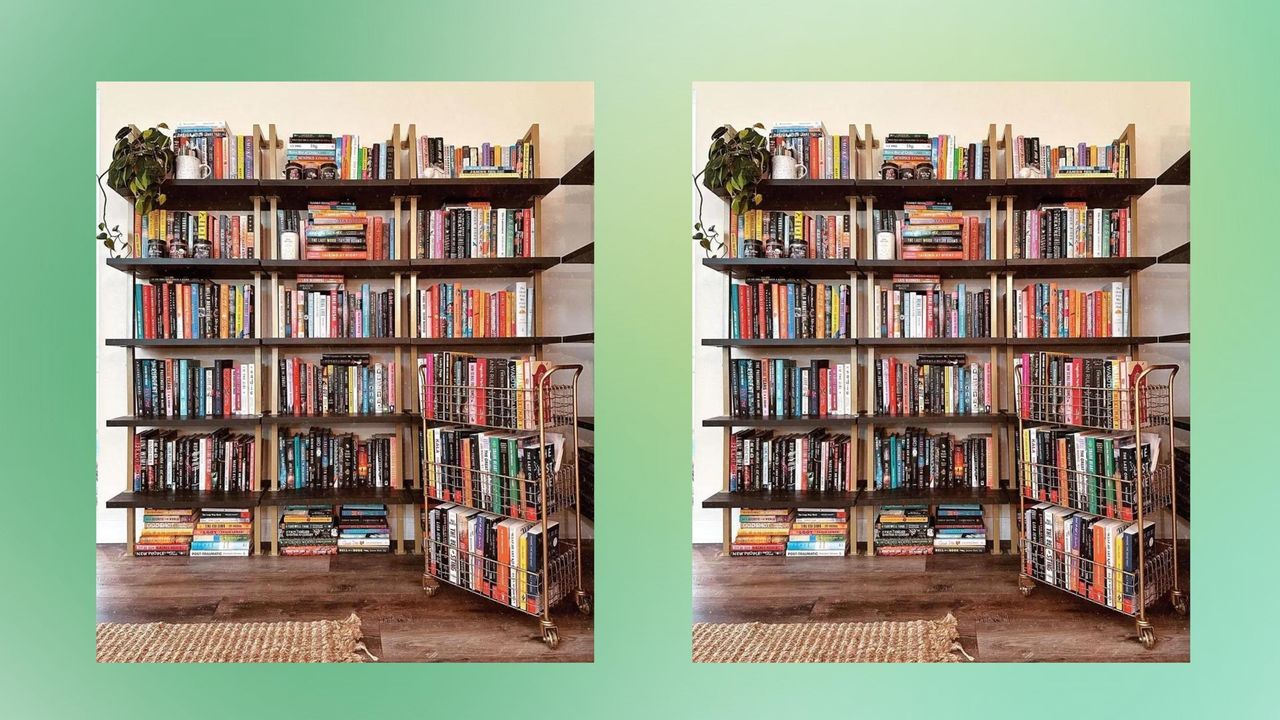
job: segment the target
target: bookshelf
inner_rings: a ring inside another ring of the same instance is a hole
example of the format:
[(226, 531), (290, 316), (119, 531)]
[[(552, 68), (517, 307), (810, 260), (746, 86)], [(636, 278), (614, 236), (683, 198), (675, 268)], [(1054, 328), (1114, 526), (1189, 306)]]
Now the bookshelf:
[[(253, 126), (253, 151), (259, 179), (171, 180), (165, 182), (165, 210), (216, 211), (250, 214), (257, 226), (251, 258), (221, 259), (127, 257), (106, 259), (107, 266), (128, 276), (133, 284), (164, 278), (244, 282), (253, 285), (256, 309), (249, 337), (193, 339), (107, 338), (106, 346), (124, 348), (128, 370), (125, 390), (129, 396), (126, 415), (106, 420), (106, 426), (124, 428), (129, 448), (142, 428), (206, 430), (225, 427), (252, 435), (256, 456), (254, 486), (241, 491), (135, 492), (131, 468), (125, 468), (125, 490), (106, 501), (107, 508), (127, 509), (127, 552), (132, 556), (137, 535), (135, 508), (252, 508), (252, 553), (278, 553), (276, 514), (284, 505), (301, 504), (386, 503), (395, 553), (419, 551), (414, 535), (400, 537), (406, 516), (418, 528), (416, 510), (424, 505), (414, 428), (423, 420), (416, 401), (414, 370), (420, 353), (446, 349), (494, 354), (527, 352), (541, 357), (544, 346), (566, 342), (584, 342), (584, 335), (543, 335), (543, 274), (563, 262), (559, 256), (450, 259), (419, 258), (417, 213), (455, 203), (487, 202), (498, 208), (532, 208), (534, 218), (540, 215), (541, 199), (562, 184), (559, 178), (534, 177), (426, 178), (417, 177), (415, 125), (392, 125), (389, 147), (394, 148), (394, 180), (279, 180), (285, 145), (274, 124)], [(251, 414), (228, 417), (138, 418), (133, 402), (134, 361), (144, 354), (155, 358), (237, 356), (255, 367), (255, 408)], [(396, 412), (366, 415), (277, 415), (281, 390), (278, 366), (284, 356), (328, 352), (367, 352), (396, 368)], [(275, 301), (287, 283), (312, 272), (340, 274), (347, 280), (384, 282), (394, 293), (394, 332), (388, 337), (297, 338), (276, 336)], [(534, 332), (531, 337), (427, 338), (416, 336), (416, 291), (420, 280), (453, 279), (504, 280), (516, 278), (535, 287)], [(386, 488), (280, 488), (277, 476), (280, 430), (335, 427), (335, 432), (382, 432), (396, 437), (398, 476)], [(294, 260), (277, 257), (278, 210), (305, 210), (309, 202), (353, 201), (360, 210), (389, 212), (395, 231), (394, 259), (359, 261)], [(532, 144), (536, 161), (540, 158), (539, 127), (535, 123), (520, 140)], [(591, 156), (573, 172), (591, 174)], [(131, 248), (140, 252), (140, 238), (130, 237)], [(131, 318), (135, 309), (132, 293), (128, 303)], [(132, 196), (119, 193), (129, 203), (132, 216)]]
[[(701, 265), (723, 277), (726, 296), (734, 280), (768, 277), (809, 280), (846, 280), (854, 287), (851, 312), (857, 320), (853, 337), (816, 339), (701, 338), (701, 346), (720, 348), (724, 388), (723, 413), (702, 419), (702, 426), (723, 428), (722, 489), (701, 502), (704, 508), (722, 509), (723, 553), (730, 554), (734, 508), (834, 507), (849, 510), (849, 548), (856, 554), (859, 519), (870, 529), (876, 507), (886, 504), (976, 503), (988, 506), (988, 536), (992, 553), (1018, 552), (1018, 537), (1000, 537), (1001, 523), (1018, 524), (1012, 514), (1020, 496), (1014, 478), (1014, 450), (1008, 435), (1015, 426), (1009, 374), (1015, 353), (1033, 349), (1072, 348), (1088, 351), (1136, 353), (1140, 347), (1171, 338), (1140, 333), (1132, 318), (1129, 336), (1098, 338), (1015, 338), (1013, 296), (1015, 280), (1077, 280), (1122, 278), (1131, 287), (1131, 305), (1136, 305), (1137, 273), (1163, 260), (1140, 252), (1142, 245), (1135, 237), (1127, 257), (1075, 259), (1026, 259), (1015, 257), (1013, 212), (1059, 202), (1085, 202), (1091, 207), (1127, 207), (1136, 221), (1136, 200), (1157, 185), (1153, 178), (1020, 178), (1013, 176), (1013, 126), (988, 125), (992, 177), (980, 180), (881, 180), (874, 171), (876, 152), (883, 146), (870, 125), (848, 127), (853, 178), (833, 180), (764, 180), (759, 186), (763, 210), (849, 212), (854, 235), (851, 257), (837, 259), (738, 257), (704, 258)], [(739, 351), (782, 357), (789, 351), (807, 352), (850, 364), (855, 415), (799, 419), (734, 417), (730, 411), (729, 364)], [(847, 492), (834, 495), (814, 492), (766, 493), (729, 491), (729, 471), (734, 431), (770, 427), (842, 431), (854, 436)], [(872, 465), (871, 438), (877, 427), (985, 427), (993, 437), (994, 476), (989, 487), (930, 490), (874, 490), (871, 485)], [(951, 416), (875, 416), (873, 368), (878, 354), (920, 350), (947, 351), (975, 350), (978, 361), (992, 364), (994, 409), (991, 413)], [(877, 279), (908, 272), (938, 274), (942, 280), (978, 281), (969, 287), (991, 290), (991, 337), (914, 339), (872, 337), (872, 297)], [(982, 260), (886, 260), (875, 258), (872, 217), (875, 209), (901, 210), (906, 202), (949, 200), (955, 210), (987, 211), (991, 225), (991, 256)], [(1116, 138), (1134, 145), (1135, 130), (1131, 124)], [(729, 227), (727, 201), (722, 226)], [(863, 552), (873, 554), (869, 539)], [(725, 200), (724, 192), (709, 188)]]

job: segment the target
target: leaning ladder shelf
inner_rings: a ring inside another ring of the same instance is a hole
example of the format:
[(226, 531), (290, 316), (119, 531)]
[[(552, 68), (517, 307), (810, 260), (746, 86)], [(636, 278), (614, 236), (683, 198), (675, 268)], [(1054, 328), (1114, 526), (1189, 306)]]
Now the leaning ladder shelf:
[[(441, 383), (426, 365), (418, 369), (424, 443), (434, 427), (444, 424), (484, 431), (537, 431), (538, 449), (547, 447), (549, 435), (558, 434), (564, 443), (550, 458), (539, 449), (536, 462), (513, 474), (478, 471), (468, 466), (423, 460), (421, 472), (425, 506), (448, 504), (491, 516), (494, 521), (512, 519), (532, 522), (546, 539), (553, 515), (566, 520), (571, 511), (574, 524), (574, 538), (554, 549), (542, 541), (536, 570), (527, 563), (485, 556), (466, 526), (441, 527), (430, 514), (423, 536), (425, 563), (422, 587), (433, 596), (441, 582), (467, 591), (538, 619), (543, 641), (554, 650), (560, 641), (550, 610), (572, 594), (579, 612), (591, 614), (591, 597), (584, 587), (578, 447), (578, 382), (583, 369), (581, 365), (546, 365), (532, 388), (519, 389)], [(487, 395), (483, 417), (475, 415), (477, 394)], [(478, 499), (467, 489), (486, 486), (491, 490)], [(502, 501), (502, 496), (532, 499), (518, 503)]]
[[(1014, 365), (1014, 386), (1020, 437), (1031, 424), (1056, 429), (1132, 433), (1136, 456), (1132, 478), (1126, 480), (1120, 472), (1110, 475), (1035, 463), (1018, 441), (1019, 515), (1019, 545), (1022, 561), (1018, 583), (1022, 595), (1027, 597), (1038, 584), (1053, 587), (1136, 619), (1137, 638), (1148, 650), (1155, 645), (1156, 633), (1146, 614), (1147, 608), (1168, 593), (1177, 613), (1187, 613), (1187, 597), (1179, 586), (1177, 544), (1177, 495), (1171, 490), (1174, 429), (1174, 380), (1179, 366), (1171, 364), (1145, 365), (1122, 386), (1102, 387), (1022, 382), (1022, 359)], [(1045, 542), (1030, 539), (1027, 524), (1027, 502), (1044, 503), (1096, 517), (1134, 521), (1139, 529), (1136, 570), (1063, 551), (1055, 539)], [(1171, 511), (1171, 541), (1154, 541), (1150, 550), (1143, 538), (1145, 521), (1167, 508)], [(1149, 464), (1140, 461), (1144, 430), (1158, 431), (1159, 445)], [(1122, 589), (1108, 600), (1108, 582), (1098, 583), (1099, 573)], [(1100, 513), (1094, 497), (1118, 498), (1114, 503), (1108, 500)], [(1152, 373), (1164, 373), (1164, 383), (1151, 382)], [(1102, 397), (1104, 412), (1087, 400)], [(1123, 587), (1133, 588), (1127, 603)], [(1040, 478), (1049, 478), (1048, 489), (1040, 485)]]

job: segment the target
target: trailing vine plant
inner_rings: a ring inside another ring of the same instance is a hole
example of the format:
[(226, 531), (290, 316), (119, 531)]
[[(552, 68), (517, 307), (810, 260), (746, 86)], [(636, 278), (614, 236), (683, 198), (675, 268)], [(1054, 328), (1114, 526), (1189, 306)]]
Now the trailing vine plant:
[(102, 214), (97, 229), (97, 238), (115, 257), (118, 253), (127, 256), (131, 250), (119, 225), (109, 227), (106, 218), (107, 193), (103, 183), (105, 177), (107, 186), (124, 195), (133, 197), (135, 211), (144, 215), (164, 205), (166, 197), (162, 190), (162, 183), (169, 175), (175, 162), (169, 136), (162, 131), (169, 129), (163, 122), (155, 127), (140, 130), (131, 124), (122, 128), (116, 133), (111, 162), (104, 172), (97, 177), (99, 188), (103, 198)]
[(769, 154), (766, 137), (762, 132), (764, 125), (757, 123), (740, 131), (727, 123), (714, 131), (705, 167), (692, 178), (699, 197), (698, 220), (694, 225), (693, 238), (709, 257), (718, 255), (724, 251), (724, 243), (714, 225), (706, 226), (703, 221), (704, 196), (699, 179), (705, 187), (729, 197), (732, 211), (740, 215), (760, 205), (763, 197), (757, 192), (758, 183), (765, 178), (769, 165)]

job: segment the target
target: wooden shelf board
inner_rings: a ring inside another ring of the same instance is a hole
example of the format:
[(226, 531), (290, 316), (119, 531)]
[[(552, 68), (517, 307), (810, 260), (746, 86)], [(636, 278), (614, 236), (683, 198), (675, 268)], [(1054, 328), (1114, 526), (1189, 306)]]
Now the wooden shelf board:
[(260, 422), (262, 416), (256, 415), (246, 416), (214, 417), (180, 417), (158, 418), (127, 416), (122, 416), (109, 419), (105, 422), (107, 427), (159, 427), (192, 428), (247, 427), (257, 426)]
[(241, 492), (204, 491), (178, 492), (151, 492), (147, 493), (123, 492), (106, 501), (106, 507), (111, 508), (250, 508), (258, 506), (263, 492), (257, 490)]
[(518, 350), (534, 346), (538, 346), (560, 342), (559, 336), (533, 336), (514, 338), (499, 337), (493, 338), (413, 338), (408, 342), (415, 347), (440, 348), (472, 348), (495, 349), (511, 349)]
[(526, 277), (553, 267), (560, 262), (560, 258), (541, 256), (539, 257), (504, 258), (428, 259), (415, 259), (409, 262), (412, 271), (421, 279), (448, 278), (505, 278)]
[(591, 242), (561, 257), (561, 264), (594, 264), (594, 242)]
[(300, 274), (341, 274), (347, 279), (368, 279), (389, 278), (398, 273), (408, 273), (410, 269), (408, 260), (261, 260), (264, 272), (277, 273), (286, 278), (295, 278)]
[(560, 336), (557, 342), (564, 344), (578, 343), (583, 344), (590, 344), (594, 343), (594, 332), (586, 332)]
[(1191, 261), (1191, 253), (1190, 240), (1162, 254), (1157, 261), (1161, 264), (1189, 264)]
[(140, 279), (151, 279), (168, 277), (202, 279), (251, 279), (254, 273), (260, 271), (260, 261), (256, 259), (198, 259), (176, 258), (108, 258), (106, 262), (107, 266), (134, 275)]
[[(258, 191), (259, 181), (254, 179), (232, 180), (181, 180), (172, 179), (164, 181), (160, 188), (167, 198), (163, 210), (236, 210), (250, 212), (253, 208), (253, 196), (262, 194)], [(119, 193), (126, 201), (133, 202), (134, 198), (131, 193), (123, 192)]]
[(766, 492), (736, 492), (722, 491), (714, 494), (702, 501), (702, 508), (743, 508), (766, 509), (816, 508), (850, 508), (858, 503), (859, 492), (784, 491)]
[(1007, 269), (1019, 278), (1062, 278), (1121, 277), (1133, 272), (1139, 271), (1157, 263), (1157, 257), (1140, 257), (1075, 259), (1015, 259), (1006, 261)]
[(1002, 505), (1016, 502), (1017, 498), (1014, 491), (1004, 488), (961, 488), (921, 489), (902, 488), (886, 490), (866, 490), (860, 494), (858, 504), (862, 506), (876, 506), (906, 504), (936, 505), (942, 503), (956, 503), (990, 505)]
[(1013, 197), (1016, 209), (1033, 209), (1044, 204), (1055, 204), (1065, 202), (1086, 202), (1092, 207), (1121, 207), (1127, 205), (1131, 198), (1141, 196), (1156, 184), (1153, 178), (1081, 178), (1061, 177), (1057, 178), (1018, 178), (1005, 180), (1005, 194)]
[(935, 274), (944, 279), (970, 279), (985, 278), (992, 273), (1002, 273), (1005, 269), (1005, 260), (926, 261), (922, 260), (858, 260), (858, 268), (863, 271), (873, 273), (881, 277), (897, 273), (926, 274)]
[(1005, 338), (979, 337), (966, 337), (964, 338), (860, 338), (856, 341), (859, 347), (865, 347), (891, 349), (904, 349), (908, 350), (938, 348), (984, 348), (993, 346), (1000, 347), (1005, 345)]
[(561, 177), (560, 185), (581, 186), (587, 186), (594, 185), (594, 149)]
[(1176, 428), (1188, 431), (1191, 431), (1191, 417), (1188, 415), (1182, 415), (1178, 416), (1175, 416), (1173, 424)]
[(347, 338), (263, 338), (262, 345), (269, 347), (296, 347), (303, 348), (307, 347), (326, 348), (366, 347), (406, 347), (412, 344), (412, 340), (408, 338), (367, 337)]
[(910, 415), (884, 415), (866, 414), (859, 417), (860, 424), (876, 426), (899, 426), (953, 424), (1002, 424), (1014, 419), (1010, 414), (997, 412), (978, 414), (932, 414)]
[(740, 278), (779, 276), (794, 278), (821, 279), (848, 279), (850, 274), (856, 272), (859, 262), (853, 259), (833, 259), (783, 258), (779, 259), (763, 258), (704, 258), (702, 262), (705, 267)]
[(579, 428), (594, 431), (595, 425), (595, 420), (594, 416), (579, 416), (577, 423)]
[(411, 488), (297, 488), (299, 489), (267, 490), (262, 495), (261, 504), (275, 507), (297, 504), (335, 505), (365, 503), (379, 503), (399, 505), (419, 503), (424, 499), (421, 489)]
[(1157, 179), (1157, 184), (1162, 185), (1191, 185), (1191, 160), (1190, 149), (1185, 154), (1169, 166)]
[(1151, 344), (1158, 341), (1157, 336), (1130, 336), (1128, 337), (1098, 338), (1010, 338), (1003, 340), (1007, 345), (1013, 347), (1111, 347), (1132, 345)]
[(851, 427), (859, 422), (859, 416), (853, 415), (830, 415), (823, 418), (777, 418), (721, 416), (706, 418), (701, 422), (704, 427), (741, 427), (745, 428), (788, 427), (829, 428)]
[(270, 414), (262, 416), (262, 423), (289, 426), (368, 424), (413, 424), (419, 421), (418, 415), (410, 413), (392, 413), (384, 414), (346, 415), (342, 414), (320, 415), (280, 415)]
[(449, 179), (416, 179), (411, 181), (413, 194), (421, 197), (419, 208), (431, 209), (447, 204), (469, 202), (488, 202), (497, 207), (530, 207), (535, 199), (547, 195), (560, 185), (559, 178), (453, 178)]
[[(1018, 209), (1032, 209), (1040, 205), (1070, 201), (1084, 201), (1095, 207), (1119, 207), (1150, 190), (1157, 182), (1152, 178), (1027, 178), (980, 180), (918, 180), (838, 179), (763, 180), (757, 187), (763, 197), (762, 210), (848, 211), (850, 197), (869, 197), (876, 208), (900, 209), (906, 201), (950, 201), (957, 210), (989, 210), (989, 197), (1012, 197)], [(724, 191), (711, 188), (712, 192), (727, 200)]]
[(730, 347), (787, 348), (849, 348), (857, 345), (859, 341), (851, 338), (833, 339), (750, 339), (714, 338), (704, 338), (701, 342), (702, 346)]
[(106, 346), (121, 347), (134, 347), (211, 348), (246, 348), (258, 346), (261, 342), (256, 338), (244, 338), (224, 339), (220, 338), (198, 339), (144, 339), (122, 338), (108, 338), (105, 342)]
[(950, 202), (955, 210), (987, 210), (990, 206), (990, 198), (1005, 195), (1005, 181), (998, 179), (976, 180), (893, 180), (865, 179), (857, 181), (857, 194), (872, 198), (874, 209), (901, 210), (904, 203), (928, 201)]
[(1190, 332), (1180, 333), (1168, 334), (1159, 336), (1158, 341), (1160, 343), (1191, 343), (1191, 336)]
[[(780, 180), (772, 180), (766, 179), (757, 186), (764, 199), (760, 209), (769, 210), (849, 211), (849, 198), (859, 195), (855, 180), (849, 179), (826, 180), (822, 179)], [(722, 190), (712, 189), (715, 194), (727, 199)]]

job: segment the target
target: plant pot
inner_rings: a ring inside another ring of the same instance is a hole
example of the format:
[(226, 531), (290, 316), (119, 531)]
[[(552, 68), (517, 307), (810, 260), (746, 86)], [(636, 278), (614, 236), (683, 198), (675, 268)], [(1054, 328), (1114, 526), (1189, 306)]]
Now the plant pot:
[(153, 240), (147, 243), (147, 257), (152, 258), (163, 258), (168, 257), (168, 250), (166, 240)]
[(745, 239), (743, 245), (743, 258), (759, 258), (763, 256), (764, 252), (763, 244), (757, 239)]
[(792, 258), (804, 258), (808, 257), (808, 242), (804, 240), (792, 240), (789, 246), (789, 256)]
[(190, 257), (189, 247), (184, 242), (174, 242), (169, 249), (169, 257), (174, 258), (186, 258)]
[(776, 239), (769, 239), (765, 244), (765, 257), (772, 259), (780, 259), (784, 257), (786, 253), (786, 246), (783, 241)]
[(211, 258), (211, 243), (208, 239), (202, 240), (198, 239), (194, 241), (192, 251), (192, 257), (198, 259), (207, 259)]

